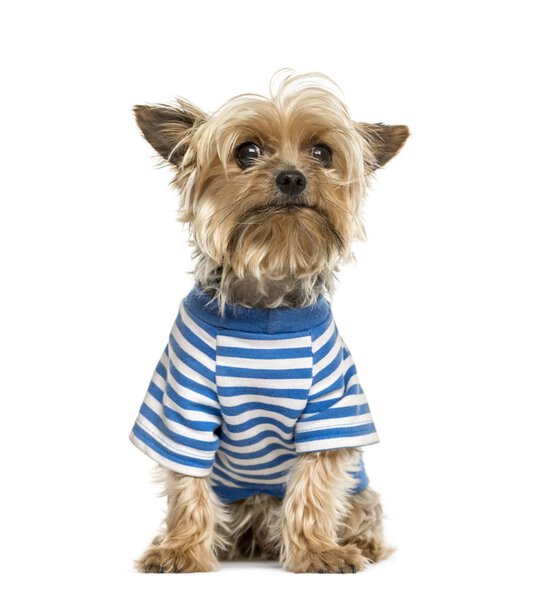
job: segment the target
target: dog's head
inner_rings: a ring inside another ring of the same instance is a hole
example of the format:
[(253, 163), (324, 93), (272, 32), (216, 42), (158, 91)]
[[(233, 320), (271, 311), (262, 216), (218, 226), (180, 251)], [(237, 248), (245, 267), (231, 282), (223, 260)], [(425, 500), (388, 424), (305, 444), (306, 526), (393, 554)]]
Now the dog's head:
[(186, 100), (179, 100), (173, 105), (135, 106), (135, 112), (138, 124), (149, 143), (175, 170), (174, 186), (180, 191), (180, 219), (190, 224), (197, 253), (237, 280), (251, 278), (256, 281), (298, 279), (312, 280), (350, 256), (351, 240), (362, 236), (361, 209), (370, 176), (398, 152), (409, 135), (407, 127), (363, 123), (352, 120), (345, 104), (333, 89), (334, 83), (323, 74), (286, 75), (269, 97), (245, 94), (234, 97), (212, 114), (206, 114)]

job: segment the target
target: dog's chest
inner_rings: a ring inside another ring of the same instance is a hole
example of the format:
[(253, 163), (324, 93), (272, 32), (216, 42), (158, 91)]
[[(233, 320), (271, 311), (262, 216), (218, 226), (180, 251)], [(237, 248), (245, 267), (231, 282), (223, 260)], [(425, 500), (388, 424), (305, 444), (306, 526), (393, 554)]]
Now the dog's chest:
[(222, 416), (221, 429), (219, 433), (220, 445), (216, 455), (212, 479), (214, 483), (273, 490), (281, 489), (295, 457), (294, 440), (295, 425), (306, 407), (312, 382), (313, 370), (312, 338), (309, 332), (281, 336), (228, 331), (217, 335), (216, 379), (218, 400)]
[(216, 376), (217, 392), (226, 432), (239, 434), (245, 431), (251, 431), (257, 424), (275, 426), (286, 431), (291, 430), (305, 407), (312, 381), (313, 358), (311, 337), (308, 332), (295, 336), (283, 337), (262, 335), (247, 337), (247, 333), (237, 333), (229, 331), (228, 334), (217, 334), (216, 362)]
[[(264, 477), (271, 476), (267, 483), (280, 483), (294, 458), (294, 445), (293, 440), (295, 424), (306, 407), (312, 382), (313, 359), (311, 334), (307, 331), (301, 334), (281, 337), (261, 334), (248, 337), (247, 333), (229, 331), (217, 335), (216, 374), (217, 394), (222, 415), (222, 422), (220, 435), (221, 445), (216, 458), (216, 471), (241, 479), (250, 484), (258, 483)], [(279, 460), (285, 468), (278, 474)]]

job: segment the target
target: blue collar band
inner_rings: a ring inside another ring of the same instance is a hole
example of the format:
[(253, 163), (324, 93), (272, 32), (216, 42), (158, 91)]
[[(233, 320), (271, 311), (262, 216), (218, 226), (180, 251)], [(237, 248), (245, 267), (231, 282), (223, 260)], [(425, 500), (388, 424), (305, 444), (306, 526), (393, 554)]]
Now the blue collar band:
[(185, 307), (196, 316), (209, 324), (217, 327), (241, 331), (275, 334), (298, 332), (313, 328), (327, 320), (331, 312), (330, 302), (320, 293), (315, 303), (307, 306), (294, 308), (290, 307), (283, 307), (268, 309), (251, 308), (235, 304), (226, 304), (224, 318), (219, 315), (219, 302), (209, 293), (196, 284), (184, 300)]

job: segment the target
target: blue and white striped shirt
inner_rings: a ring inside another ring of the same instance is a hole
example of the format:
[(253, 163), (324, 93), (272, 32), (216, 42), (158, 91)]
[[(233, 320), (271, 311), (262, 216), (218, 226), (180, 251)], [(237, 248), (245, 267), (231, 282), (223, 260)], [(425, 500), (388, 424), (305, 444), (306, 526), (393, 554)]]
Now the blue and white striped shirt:
[[(224, 318), (219, 315), (217, 302), (196, 285), (181, 304), (166, 347), (156, 368), (130, 436), (132, 442), (154, 460), (174, 471), (198, 477), (209, 475), (213, 489), (225, 503), (260, 493), (283, 497), (289, 472), (297, 453), (369, 445), (379, 440), (350, 352), (338, 332), (328, 301), (322, 296), (311, 306), (300, 308), (257, 309), (227, 304)], [(365, 488), (368, 483), (361, 455), (353, 493)]]

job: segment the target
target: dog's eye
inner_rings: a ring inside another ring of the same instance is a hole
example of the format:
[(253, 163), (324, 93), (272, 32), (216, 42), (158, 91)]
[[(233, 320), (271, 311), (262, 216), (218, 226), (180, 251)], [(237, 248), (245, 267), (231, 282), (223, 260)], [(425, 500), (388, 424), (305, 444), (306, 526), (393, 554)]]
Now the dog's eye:
[(311, 156), (317, 160), (325, 167), (330, 167), (332, 160), (332, 151), (329, 147), (324, 144), (318, 144), (311, 148)]
[(261, 154), (261, 149), (256, 143), (252, 142), (246, 142), (239, 146), (236, 152), (236, 159), (239, 166), (243, 169), (249, 168), (254, 162)]

